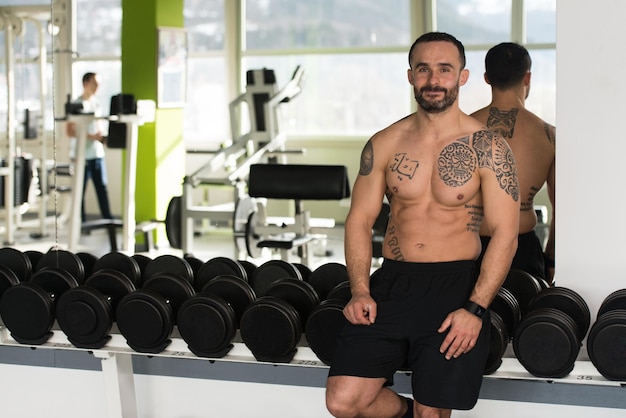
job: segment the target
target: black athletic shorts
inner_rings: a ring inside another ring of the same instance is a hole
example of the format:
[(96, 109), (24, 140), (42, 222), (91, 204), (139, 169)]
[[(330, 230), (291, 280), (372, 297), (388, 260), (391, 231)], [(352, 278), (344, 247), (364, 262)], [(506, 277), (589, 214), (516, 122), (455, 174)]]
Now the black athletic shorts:
[(437, 332), (446, 316), (463, 305), (468, 300), (476, 280), (475, 261), (461, 261), (437, 263), (416, 263), (402, 262), (385, 259), (382, 266), (373, 276), (370, 286), (371, 295), (377, 303), (377, 315), (374, 325), (348, 325), (342, 329), (337, 341), (329, 372), (330, 376), (355, 376), (371, 378), (385, 378), (387, 385), (392, 385), (394, 373), (399, 370), (410, 370), (412, 374), (412, 387), (414, 399), (427, 406), (454, 409), (471, 409), (477, 400), (489, 350), (490, 317), (487, 312), (483, 320), (483, 327), (476, 345), (471, 351), (455, 359), (446, 360), (439, 349), (446, 334)]
[[(546, 272), (542, 245), (534, 230), (527, 233), (518, 235), (518, 247), (515, 255), (512, 261), (511, 268), (524, 271), (537, 278), (546, 279)], [(483, 256), (491, 237), (481, 236), (482, 250), (479, 258), (477, 262), (478, 269), (479, 271)]]

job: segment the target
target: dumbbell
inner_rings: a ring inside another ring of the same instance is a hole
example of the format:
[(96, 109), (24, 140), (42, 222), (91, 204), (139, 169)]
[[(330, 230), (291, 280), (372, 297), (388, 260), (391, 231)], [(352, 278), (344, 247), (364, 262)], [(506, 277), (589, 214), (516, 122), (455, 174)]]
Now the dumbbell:
[(573, 290), (563, 287), (551, 287), (541, 291), (532, 298), (527, 307), (528, 313), (523, 316), (513, 338), (513, 348), (516, 356), (521, 364), (528, 372), (537, 377), (550, 378), (561, 378), (567, 375), (572, 371), (581, 346), (590, 324), (590, 316), (589, 307), (581, 296)]
[(315, 269), (310, 273), (305, 281), (312, 285), (321, 300), (325, 300), (330, 292), (336, 286), (342, 283), (349, 282), (349, 279), (347, 271), (347, 267), (343, 264), (335, 262), (331, 262), (321, 265)]
[(243, 341), (258, 361), (285, 363), (291, 361), (297, 351), (296, 347), (301, 341), (303, 331), (310, 313), (319, 303), (319, 297), (311, 285), (300, 279), (289, 277), (283, 277), (275, 280), (266, 287), (264, 296), (258, 298), (248, 305), (242, 316), (240, 324), (240, 334)]
[(298, 267), (292, 263), (279, 259), (266, 261), (256, 268), (253, 275), (248, 279), (258, 298), (266, 295), (268, 289), (274, 281), (284, 278), (293, 278), (302, 281), (303, 279), (302, 274)]
[[(310, 267), (302, 263), (294, 262), (291, 263), (299, 270), (302, 280), (307, 281), (312, 271)], [(251, 277), (251, 275), (248, 276)]]
[[(31, 273), (37, 265), (39, 261), (43, 255), (43, 252), (36, 250), (27, 250), (22, 253), (30, 260), (31, 266)], [(27, 279), (22, 279), (23, 281), (27, 281)]]
[(0, 315), (5, 325), (15, 340), (22, 344), (42, 345), (53, 335), (51, 331), (55, 320), (55, 304), (65, 292), (80, 285), (84, 279), (80, 274), (84, 270), (80, 261), (74, 254), (63, 250), (52, 250), (42, 256), (37, 268), (28, 281), (19, 283), (6, 289), (0, 300)]
[(119, 331), (124, 337), (129, 347), (138, 352), (154, 354), (162, 352), (171, 342), (170, 337), (176, 323), (176, 314), (184, 301), (195, 294), (193, 286), (193, 270), (186, 260), (170, 255), (162, 255), (153, 259), (146, 265), (143, 284), (141, 288), (124, 296), (118, 303), (115, 314)]
[[(331, 365), (332, 356), (334, 352), (337, 336), (340, 331), (348, 322), (343, 313), (344, 308), (351, 298), (350, 285), (345, 265), (336, 263), (321, 266), (315, 269), (329, 274), (320, 275), (320, 282), (323, 276), (329, 277), (328, 281), (335, 285), (327, 293), (326, 298), (319, 303), (311, 312), (305, 327), (305, 337), (309, 347), (324, 364)], [(374, 282), (380, 270), (375, 270), (370, 277), (370, 283)], [(331, 286), (325, 284), (326, 288)]]
[(538, 293), (549, 286), (545, 280), (536, 277), (527, 272), (516, 269), (511, 269), (508, 273), (502, 285), (502, 287), (510, 291), (517, 300), (523, 317), (527, 311), (528, 305), (531, 299)]
[(98, 259), (98, 257), (90, 253), (86, 252), (77, 252), (76, 255), (81, 261), (83, 266), (84, 271), (83, 273), (85, 278), (89, 277), (93, 273), (95, 264)]
[(502, 358), (506, 351), (510, 341), (521, 320), (521, 311), (517, 300), (510, 291), (505, 288), (501, 287), (495, 297), (490, 306), (491, 316), (490, 348), (484, 374), (488, 375), (493, 373), (499, 368), (502, 363)]
[(137, 288), (140, 288), (143, 282), (145, 269), (149, 262), (152, 261), (152, 258), (146, 255), (142, 254), (134, 254), (130, 257), (135, 260), (138, 266), (141, 273), (141, 277), (138, 283), (137, 284)]
[(115, 320), (115, 312), (119, 301), (129, 293), (135, 291), (141, 279), (141, 271), (135, 259), (122, 253), (111, 252), (95, 260), (92, 267), (93, 273), (86, 279), (84, 284), (66, 291), (59, 299), (56, 305), (56, 315), (59, 326), (73, 345), (80, 348), (95, 349), (103, 347), (111, 338), (109, 334)]
[(254, 264), (231, 259), (226, 257), (214, 257), (203, 263), (198, 269), (194, 278), (194, 287), (197, 292), (201, 291), (204, 286), (215, 277), (224, 275), (237, 277), (247, 282), (249, 278), (249, 271), (254, 271), (256, 267)]
[(178, 311), (177, 319), (178, 329), (182, 339), (188, 344), (189, 350), (199, 357), (218, 358), (225, 356), (233, 347), (232, 342), (238, 329), (244, 311), (257, 297), (248, 282), (239, 277), (231, 275), (221, 275), (215, 277), (205, 284), (201, 291), (183, 302)]
[(32, 273), (32, 261), (28, 255), (16, 249), (8, 247), (0, 248), (0, 299), (8, 288), (18, 284), (22, 281), (26, 281), (29, 280)]
[(614, 381), (626, 381), (626, 289), (621, 289), (613, 292), (604, 299), (599, 308), (595, 321), (591, 327), (587, 340), (587, 352), (590, 360), (604, 378)]

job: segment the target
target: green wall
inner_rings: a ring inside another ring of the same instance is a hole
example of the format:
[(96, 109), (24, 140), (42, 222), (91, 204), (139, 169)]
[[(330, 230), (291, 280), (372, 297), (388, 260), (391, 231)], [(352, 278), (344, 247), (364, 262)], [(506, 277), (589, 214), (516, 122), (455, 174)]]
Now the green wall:
[[(136, 222), (152, 219), (164, 219), (168, 204), (171, 198), (182, 193), (182, 181), (185, 174), (185, 151), (182, 133), (183, 129), (183, 108), (167, 108), (161, 109), (157, 108), (155, 122), (139, 127), (136, 191)], [(183, 0), (122, 0), (122, 89), (124, 93), (134, 94), (136, 99), (157, 100), (157, 31), (159, 27), (184, 28)], [(160, 230), (156, 242), (165, 240), (164, 230)]]

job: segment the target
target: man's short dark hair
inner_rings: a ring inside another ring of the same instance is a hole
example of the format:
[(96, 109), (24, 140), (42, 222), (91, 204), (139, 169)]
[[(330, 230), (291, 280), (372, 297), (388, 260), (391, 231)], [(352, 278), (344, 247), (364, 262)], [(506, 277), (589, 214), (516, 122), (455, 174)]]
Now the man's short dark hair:
[(457, 39), (453, 36), (447, 33), (441, 32), (428, 32), (418, 37), (412, 45), (409, 51), (408, 58), (410, 68), (412, 68), (412, 63), (411, 61), (413, 52), (416, 46), (421, 43), (433, 42), (437, 42), (441, 41), (445, 42), (449, 42), (456, 46), (459, 52), (459, 56), (461, 64), (461, 69), (465, 68), (466, 62), (465, 50), (463, 44)]
[(526, 48), (516, 43), (508, 42), (503, 42), (491, 48), (487, 53), (485, 59), (485, 69), (487, 78), (492, 87), (500, 89), (507, 89), (512, 87), (521, 82), (525, 75), (531, 68), (531, 58)]
[(84, 84), (92, 80), (96, 75), (96, 73), (92, 72), (88, 72), (83, 75), (82, 82)]

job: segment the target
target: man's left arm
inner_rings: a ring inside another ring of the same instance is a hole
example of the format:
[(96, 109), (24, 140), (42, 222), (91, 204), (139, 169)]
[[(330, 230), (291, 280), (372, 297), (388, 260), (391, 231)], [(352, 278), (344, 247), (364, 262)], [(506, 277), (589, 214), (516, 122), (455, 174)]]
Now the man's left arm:
[[(477, 281), (466, 305), (470, 310), (463, 308), (457, 310), (448, 315), (439, 330), (441, 332), (449, 331), (440, 349), (448, 358), (457, 357), (473, 348), (482, 327), (482, 319), (476, 315), (480, 310), (487, 309), (496, 295), (507, 275), (517, 248), (519, 225), (520, 200), (516, 166), (513, 155), (507, 143), (499, 136), (487, 131), (481, 131), (481, 135), (488, 135), (480, 143), (480, 148), (475, 146), (478, 156), (484, 212), (484, 219), (491, 233), (491, 239), (485, 252)], [(475, 309), (470, 313), (473, 304)]]

